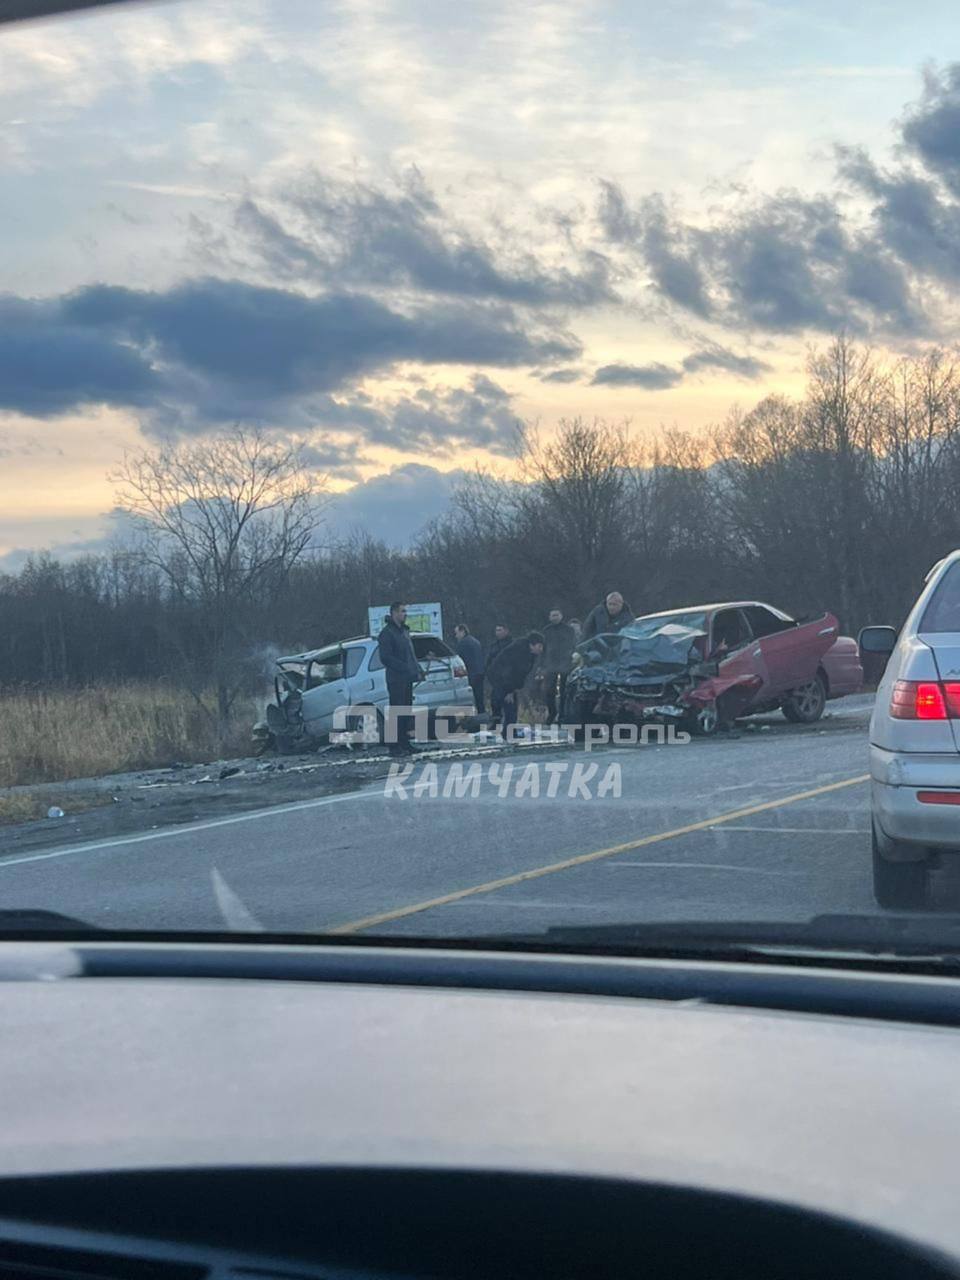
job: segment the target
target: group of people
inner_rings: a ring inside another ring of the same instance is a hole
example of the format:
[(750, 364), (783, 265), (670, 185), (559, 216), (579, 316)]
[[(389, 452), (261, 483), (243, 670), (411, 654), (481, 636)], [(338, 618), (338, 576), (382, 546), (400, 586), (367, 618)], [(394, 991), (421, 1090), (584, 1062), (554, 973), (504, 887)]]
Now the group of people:
[[(575, 648), (594, 636), (619, 631), (635, 618), (620, 592), (612, 591), (581, 621), (575, 617), (567, 621), (559, 607), (551, 609), (545, 626), (515, 638), (505, 623), (495, 625), (494, 638), (486, 652), (465, 623), (457, 623), (454, 629), (457, 652), (467, 671), (477, 712), (486, 714), (486, 691), (489, 686), (491, 715), (500, 722), (505, 738), (518, 719), (518, 698), (534, 669), (542, 685), (548, 724), (559, 723), (563, 713), (567, 677), (572, 668)], [(377, 643), (386, 675), (390, 706), (412, 706), (414, 685), (422, 676), (406, 624), (406, 605), (395, 601)], [(408, 732), (402, 729), (390, 750), (394, 755), (412, 752)]]

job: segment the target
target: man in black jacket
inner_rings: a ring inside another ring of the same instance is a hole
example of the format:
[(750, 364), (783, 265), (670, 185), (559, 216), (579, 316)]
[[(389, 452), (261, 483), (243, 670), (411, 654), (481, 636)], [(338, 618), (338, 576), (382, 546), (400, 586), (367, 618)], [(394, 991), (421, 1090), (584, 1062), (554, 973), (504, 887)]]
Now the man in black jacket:
[(573, 627), (564, 621), (562, 611), (558, 608), (552, 608), (549, 614), (549, 623), (543, 628), (544, 646), (541, 664), (544, 681), (544, 693), (548, 715), (547, 724), (559, 723), (558, 706), (562, 714), (567, 675), (571, 669), (576, 638)]
[(484, 710), (484, 660), (480, 642), (471, 634), (465, 623), (455, 625), (454, 632), (457, 643), (457, 654), (464, 662), (474, 698), (476, 711), (482, 714)]
[(390, 615), (378, 638), (379, 656), (385, 670), (388, 693), (388, 730), (389, 754), (394, 755), (411, 754), (413, 749), (410, 742), (413, 725), (412, 715), (397, 715), (393, 708), (412, 707), (414, 683), (423, 680), (423, 674), (416, 657), (408, 629), (405, 623), (406, 607), (401, 601), (390, 604)]
[[(514, 640), (509, 627), (504, 624), (496, 624), (495, 629), (495, 638), (488, 650), (486, 658), (486, 669), (488, 681), (491, 667), (498, 656)], [(501, 715), (501, 708), (496, 691), (491, 686), (491, 715), (496, 719)]]
[(580, 639), (581, 643), (597, 635), (607, 634), (620, 631), (634, 621), (634, 616), (620, 592), (614, 591), (608, 594), (603, 602), (594, 607), (588, 615), (584, 622)]
[(528, 635), (511, 641), (497, 656), (487, 672), (492, 688), (491, 701), (502, 708), (502, 732), (506, 741), (511, 742), (511, 727), (517, 722), (517, 695), (543, 651), (544, 639), (542, 633), (531, 631)]

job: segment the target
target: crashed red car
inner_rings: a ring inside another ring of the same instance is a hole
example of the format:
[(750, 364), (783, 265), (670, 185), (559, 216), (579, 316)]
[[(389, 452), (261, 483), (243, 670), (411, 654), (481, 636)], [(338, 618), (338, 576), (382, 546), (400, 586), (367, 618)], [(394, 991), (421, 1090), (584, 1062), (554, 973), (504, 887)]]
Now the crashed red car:
[(743, 601), (696, 606), (640, 617), (619, 633), (594, 637), (581, 646), (567, 684), (564, 716), (568, 723), (676, 722), (695, 732), (710, 733), (742, 716), (779, 709), (791, 722), (811, 723), (821, 718), (827, 701), (860, 690), (863, 678), (856, 640), (839, 634), (839, 623), (832, 613), (800, 621), (763, 602)]

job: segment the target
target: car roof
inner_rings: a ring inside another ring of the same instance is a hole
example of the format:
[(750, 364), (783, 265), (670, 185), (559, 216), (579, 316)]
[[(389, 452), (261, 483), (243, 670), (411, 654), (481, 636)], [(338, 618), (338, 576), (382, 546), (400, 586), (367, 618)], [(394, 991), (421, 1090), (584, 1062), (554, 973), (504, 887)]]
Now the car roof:
[(688, 605), (637, 616), (637, 620), (664, 617), (672, 617), (680, 614), (691, 613), (710, 612), (730, 608), (740, 608), (757, 606), (773, 610), (778, 613), (783, 612), (764, 602), (753, 600), (741, 600)]
[(929, 582), (935, 573), (947, 564), (955, 562), (960, 556), (960, 547), (940, 558), (928, 571), (924, 579), (925, 583)]
[[(297, 662), (308, 662), (317, 658), (322, 654), (328, 654), (337, 648), (351, 645), (376, 643), (375, 638), (368, 635), (351, 637), (328, 644), (312, 650), (281, 656), (276, 659), (277, 664)], [(441, 636), (435, 633), (423, 632), (411, 632), (411, 639), (420, 637), (443, 641)]]

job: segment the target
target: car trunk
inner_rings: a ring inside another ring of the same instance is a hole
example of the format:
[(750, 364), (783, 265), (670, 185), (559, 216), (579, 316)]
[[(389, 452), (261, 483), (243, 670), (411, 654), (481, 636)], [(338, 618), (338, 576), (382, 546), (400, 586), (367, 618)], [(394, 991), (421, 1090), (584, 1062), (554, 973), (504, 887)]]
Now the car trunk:
[[(920, 633), (919, 638), (932, 650), (941, 682), (960, 685), (960, 632), (939, 632), (937, 633)], [(956, 747), (960, 752), (960, 719), (950, 719), (950, 725)]]
[(454, 686), (453, 666), (460, 661), (444, 642), (433, 636), (418, 634), (413, 634), (411, 638), (415, 655), (425, 674), (424, 684), (429, 688), (444, 686), (452, 690)]

